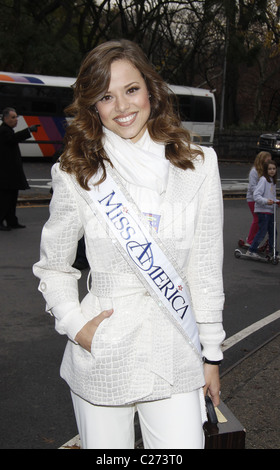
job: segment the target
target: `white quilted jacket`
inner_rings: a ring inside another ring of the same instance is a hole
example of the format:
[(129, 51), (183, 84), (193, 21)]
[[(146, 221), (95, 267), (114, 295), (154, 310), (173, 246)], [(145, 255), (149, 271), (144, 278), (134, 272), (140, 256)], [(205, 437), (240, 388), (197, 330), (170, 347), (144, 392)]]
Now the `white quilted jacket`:
[[(54, 192), (50, 207), (50, 217), (43, 229), (40, 261), (34, 265), (34, 274), (40, 278), (39, 289), (46, 300), (47, 310), (55, 316), (57, 331), (69, 337), (61, 367), (61, 375), (76, 394), (94, 404), (115, 405), (164, 398), (176, 393), (194, 390), (204, 385), (202, 361), (178, 331), (163, 314), (121, 255), (91, 209), (88, 193), (77, 186), (72, 177), (61, 171), (57, 163), (52, 172)], [(222, 276), (223, 246), (222, 236), (223, 226), (223, 203), (216, 155), (213, 149), (204, 148), (205, 160), (197, 159), (195, 163), (196, 169), (184, 171), (170, 165), (167, 189), (160, 208), (161, 217), (158, 235), (186, 274), (197, 324), (203, 324), (202, 344), (215, 342), (210, 334), (211, 324), (221, 323), (224, 298)], [(90, 291), (80, 304), (77, 284), (81, 273), (72, 267), (76, 255), (77, 241), (84, 233), (87, 255), (92, 275), (92, 285)], [(77, 333), (89, 319), (108, 308), (114, 308), (113, 315), (101, 323), (94, 336), (90, 354), (73, 341)]]

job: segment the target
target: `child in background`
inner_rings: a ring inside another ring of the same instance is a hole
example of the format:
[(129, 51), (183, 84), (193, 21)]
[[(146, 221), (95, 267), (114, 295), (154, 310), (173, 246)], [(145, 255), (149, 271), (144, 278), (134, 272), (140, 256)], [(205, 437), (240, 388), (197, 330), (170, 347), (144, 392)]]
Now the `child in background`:
[(264, 174), (260, 179), (254, 192), (255, 209), (254, 210), (258, 217), (258, 221), (259, 229), (247, 253), (251, 256), (258, 257), (257, 250), (259, 245), (264, 238), (267, 232), (269, 237), (269, 250), (272, 251), (273, 247), (273, 236), (274, 216), (273, 205), (275, 202), (279, 203), (276, 198), (277, 167), (277, 165), (273, 160), (270, 160), (264, 164)]
[(254, 196), (254, 192), (256, 188), (260, 178), (263, 175), (264, 163), (271, 159), (271, 153), (263, 151), (257, 155), (253, 166), (250, 171), (249, 176), (249, 184), (246, 197), (249, 208), (253, 216), (253, 220), (250, 228), (248, 236), (246, 240), (245, 246), (249, 247), (252, 243), (257, 233), (259, 228), (258, 221), (258, 216), (256, 212), (254, 212), (255, 205)]

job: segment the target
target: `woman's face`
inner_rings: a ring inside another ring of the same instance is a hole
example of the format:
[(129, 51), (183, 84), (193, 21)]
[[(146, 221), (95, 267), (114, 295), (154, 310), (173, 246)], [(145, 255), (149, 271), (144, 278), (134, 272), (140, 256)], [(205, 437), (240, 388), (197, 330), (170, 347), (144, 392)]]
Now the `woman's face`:
[(116, 134), (125, 139), (130, 139), (135, 143), (142, 137), (147, 127), (147, 122), (149, 118), (151, 109), (150, 106), (149, 93), (144, 80), (138, 69), (133, 66), (128, 60), (117, 60), (111, 64), (111, 78), (108, 91), (101, 100), (96, 103), (96, 107), (103, 125)]

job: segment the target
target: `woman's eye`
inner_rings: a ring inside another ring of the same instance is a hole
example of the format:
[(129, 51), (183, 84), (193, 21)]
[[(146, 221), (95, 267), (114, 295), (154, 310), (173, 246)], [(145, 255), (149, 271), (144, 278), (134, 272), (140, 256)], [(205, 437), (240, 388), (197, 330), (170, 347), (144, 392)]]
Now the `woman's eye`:
[(127, 92), (130, 94), (131, 93), (133, 93), (139, 90), (139, 87), (133, 87), (129, 88)]
[(103, 101), (108, 101), (112, 98), (111, 97), (110, 95), (106, 95), (99, 101), (103, 102), (101, 101), (105, 102)]

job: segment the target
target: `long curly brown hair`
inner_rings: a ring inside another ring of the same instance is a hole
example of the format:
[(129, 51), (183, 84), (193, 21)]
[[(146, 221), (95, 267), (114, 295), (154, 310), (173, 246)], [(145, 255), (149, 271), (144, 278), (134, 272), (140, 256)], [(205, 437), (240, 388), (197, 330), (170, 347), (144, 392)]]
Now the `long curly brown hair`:
[(153, 140), (165, 144), (166, 148), (165, 156), (168, 160), (181, 169), (194, 169), (193, 160), (199, 155), (203, 156), (203, 152), (198, 148), (190, 147), (191, 140), (189, 132), (181, 126), (179, 115), (175, 111), (174, 102), (175, 96), (170, 91), (167, 85), (154, 69), (139, 46), (131, 41), (121, 39), (109, 41), (98, 46), (89, 52), (82, 63), (76, 82), (73, 86), (74, 92), (74, 101), (65, 111), (72, 119), (67, 128), (65, 138), (65, 149), (60, 159), (60, 165), (63, 170), (69, 173), (74, 174), (80, 185), (85, 189), (89, 189), (88, 183), (90, 178), (102, 169), (101, 183), (106, 177), (105, 161), (110, 162), (102, 144), (103, 131), (100, 119), (96, 110), (95, 105), (107, 92), (110, 82), (110, 70), (112, 62), (119, 60), (126, 60), (139, 70), (145, 81), (150, 97), (151, 111), (147, 126), (150, 135)]

